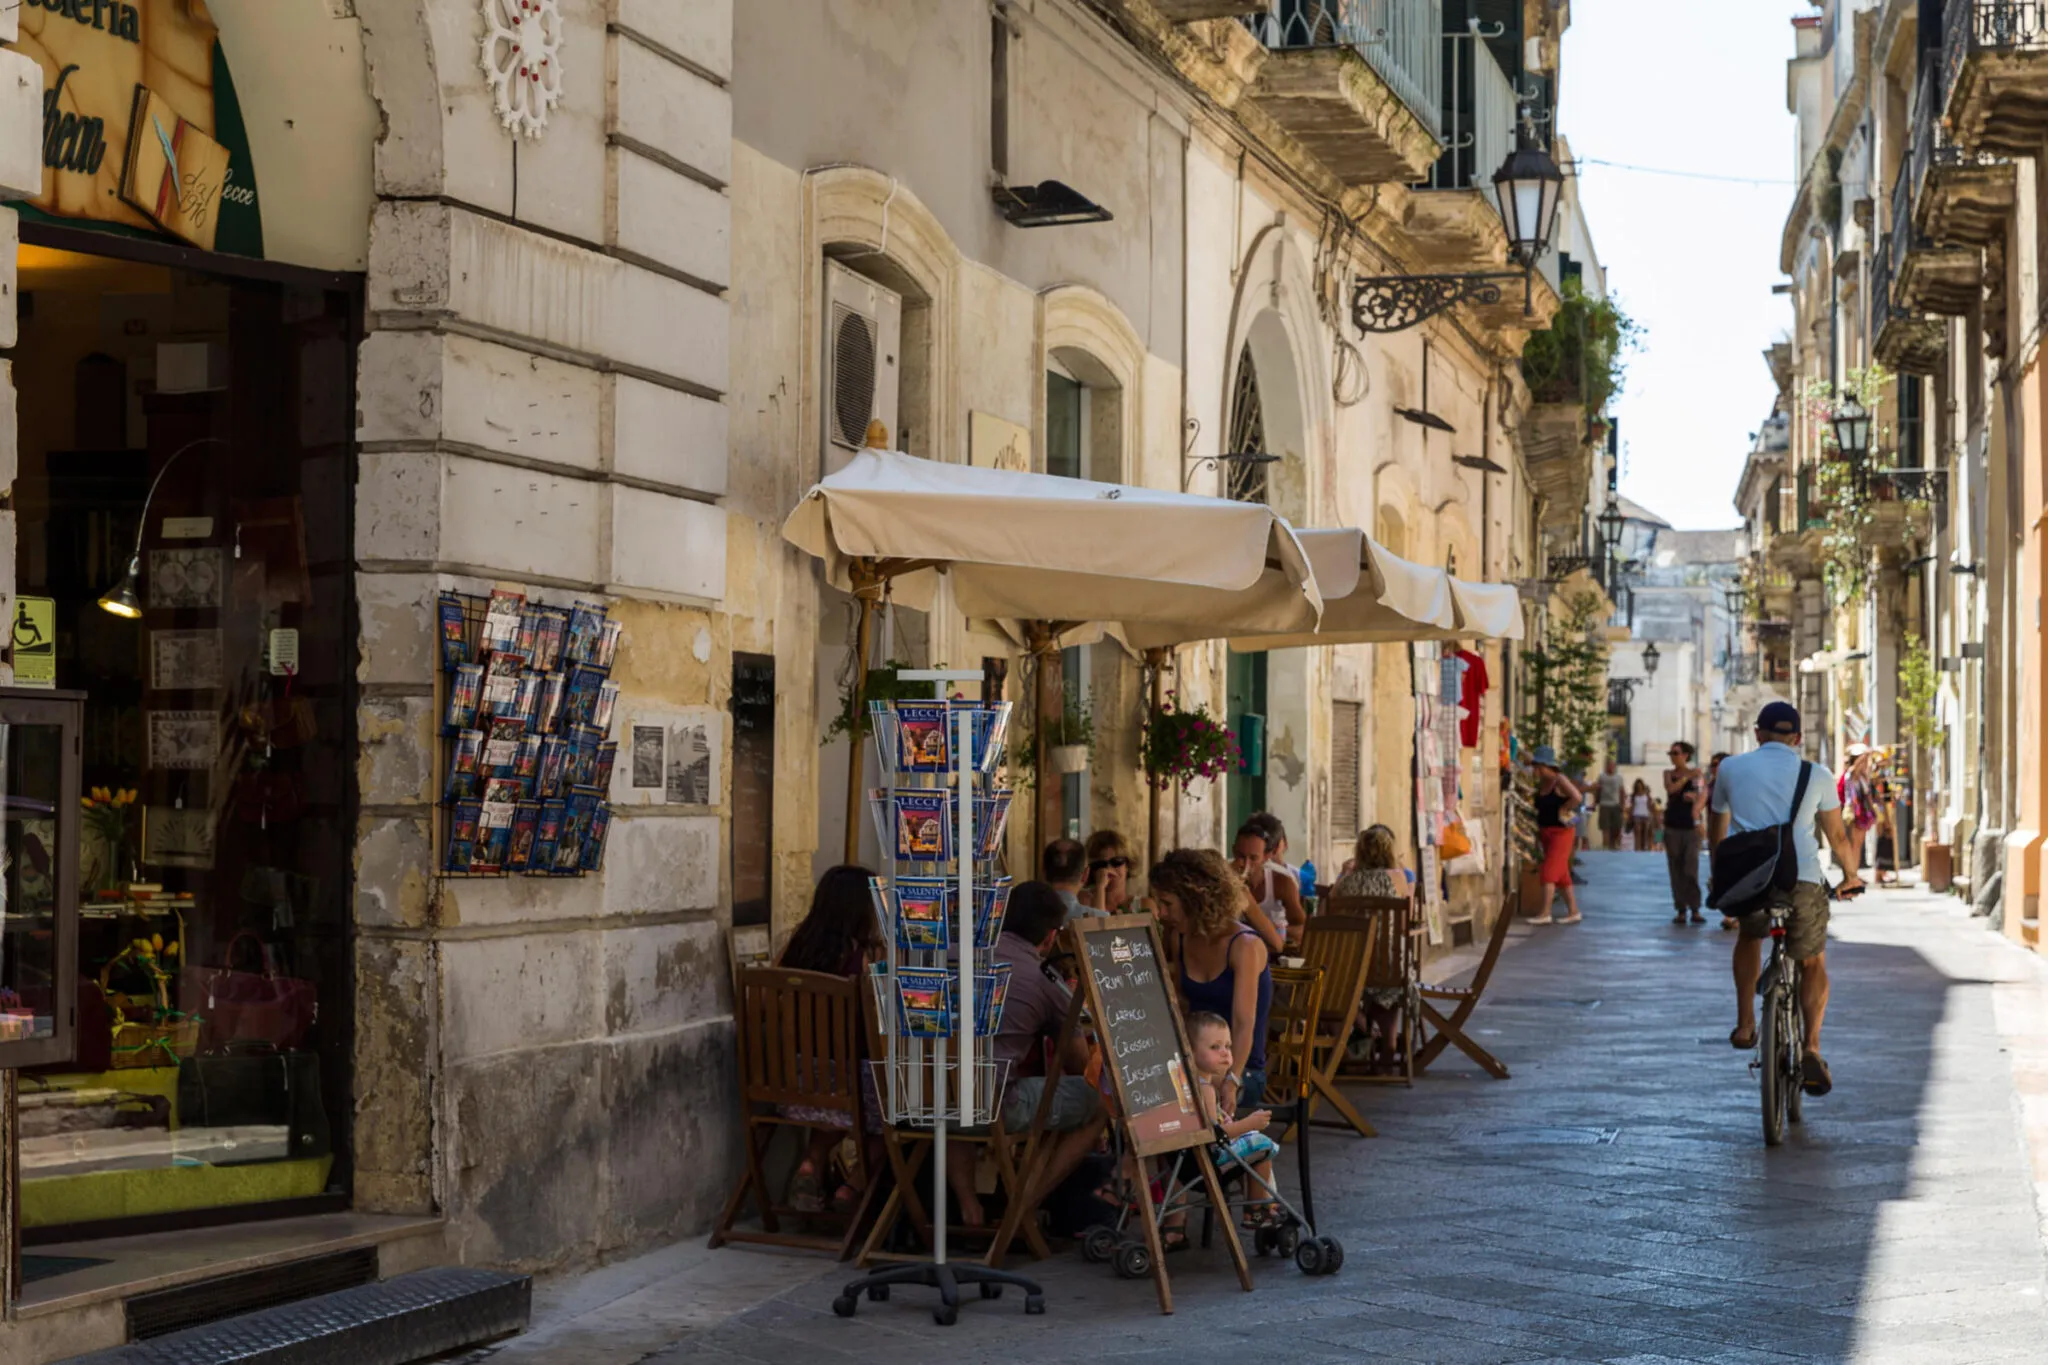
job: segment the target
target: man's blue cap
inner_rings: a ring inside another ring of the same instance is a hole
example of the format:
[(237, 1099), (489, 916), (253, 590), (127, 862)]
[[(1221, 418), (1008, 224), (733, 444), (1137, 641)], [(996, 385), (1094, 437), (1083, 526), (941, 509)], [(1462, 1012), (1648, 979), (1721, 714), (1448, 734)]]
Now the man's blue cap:
[(1798, 710), (1788, 702), (1774, 701), (1763, 707), (1758, 716), (1756, 727), (1761, 732), (1783, 735), (1797, 735), (1802, 733), (1802, 722)]

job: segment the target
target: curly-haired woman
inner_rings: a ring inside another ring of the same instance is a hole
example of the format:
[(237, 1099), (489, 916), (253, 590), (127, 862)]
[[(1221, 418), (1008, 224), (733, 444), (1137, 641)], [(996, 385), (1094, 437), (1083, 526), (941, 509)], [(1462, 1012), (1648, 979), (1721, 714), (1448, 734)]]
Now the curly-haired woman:
[(1245, 896), (1243, 883), (1219, 854), (1208, 850), (1180, 849), (1170, 853), (1150, 870), (1149, 889), (1163, 923), (1176, 937), (1180, 992), (1187, 1011), (1215, 1013), (1231, 1022), (1233, 1070), (1218, 1089), (1222, 1110), (1233, 1114), (1258, 1107), (1264, 1091), (1267, 1022), (1272, 990), (1267, 948), (1258, 935), (1240, 921)]

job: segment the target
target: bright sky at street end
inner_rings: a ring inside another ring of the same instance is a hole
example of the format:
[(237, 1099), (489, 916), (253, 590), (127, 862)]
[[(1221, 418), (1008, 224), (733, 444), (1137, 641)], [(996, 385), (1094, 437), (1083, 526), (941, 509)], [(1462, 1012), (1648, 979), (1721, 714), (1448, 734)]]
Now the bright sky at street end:
[[(1620, 489), (1682, 530), (1738, 525), (1733, 495), (1752, 434), (1768, 415), (1776, 392), (1761, 352), (1790, 329), (1790, 303), (1770, 290), (1779, 281), (1779, 237), (1795, 189), (1796, 126), (1786, 107), (1786, 62), (1793, 48), (1793, 4), (1768, 0), (1575, 0), (1563, 58), (1561, 127), (1579, 164), (1581, 196), (1611, 290), (1645, 331), (1615, 408), (1623, 449)], [(1683, 49), (1677, 63), (1654, 55), (1676, 41)]]

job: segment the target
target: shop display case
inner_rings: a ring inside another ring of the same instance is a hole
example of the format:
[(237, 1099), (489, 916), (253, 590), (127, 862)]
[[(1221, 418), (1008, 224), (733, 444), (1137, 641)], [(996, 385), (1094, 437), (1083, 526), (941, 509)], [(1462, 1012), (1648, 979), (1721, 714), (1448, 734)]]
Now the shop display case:
[(0, 1070), (70, 1061), (75, 1050), (79, 906), (81, 803), (80, 751), (83, 693), (0, 687), (0, 797), (4, 797), (4, 849), (0, 849)]

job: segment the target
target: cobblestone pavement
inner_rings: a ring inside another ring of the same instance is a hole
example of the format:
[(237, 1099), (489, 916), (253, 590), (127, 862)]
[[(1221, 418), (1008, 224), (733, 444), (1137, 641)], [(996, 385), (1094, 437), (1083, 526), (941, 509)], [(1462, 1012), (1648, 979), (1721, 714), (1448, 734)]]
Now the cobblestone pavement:
[(1317, 1211), (1348, 1252), (1338, 1276), (1312, 1280), (1277, 1262), (1256, 1262), (1257, 1292), (1240, 1293), (1220, 1248), (1172, 1258), (1178, 1312), (1160, 1317), (1150, 1289), (1067, 1255), (1039, 1268), (1050, 1312), (1026, 1318), (1016, 1297), (967, 1304), (953, 1329), (932, 1324), (929, 1291), (906, 1291), (839, 1321), (828, 1306), (849, 1269), (805, 1279), (758, 1307), (655, 1353), (657, 1362), (1187, 1361), (1652, 1362), (1954, 1362), (2048, 1359), (2039, 1181), (2048, 1181), (2048, 1154), (2027, 1155), (2026, 1106), (2048, 1091), (2048, 976), (2040, 959), (1990, 934), (1954, 901), (1910, 891), (1875, 893), (1837, 913), (1830, 957), (1836, 992), (1824, 1041), (1838, 1085), (1832, 1096), (1807, 1102), (1807, 1124), (1775, 1152), (1762, 1147), (1755, 1081), (1725, 1040), (1732, 1021), (1728, 934), (1668, 923), (1661, 856), (1591, 856), (1583, 926), (1517, 930), (1475, 1026), (1515, 1075), (1497, 1083), (1458, 1060), (1414, 1087), (1362, 1091), (1378, 1140), (1316, 1133)]

